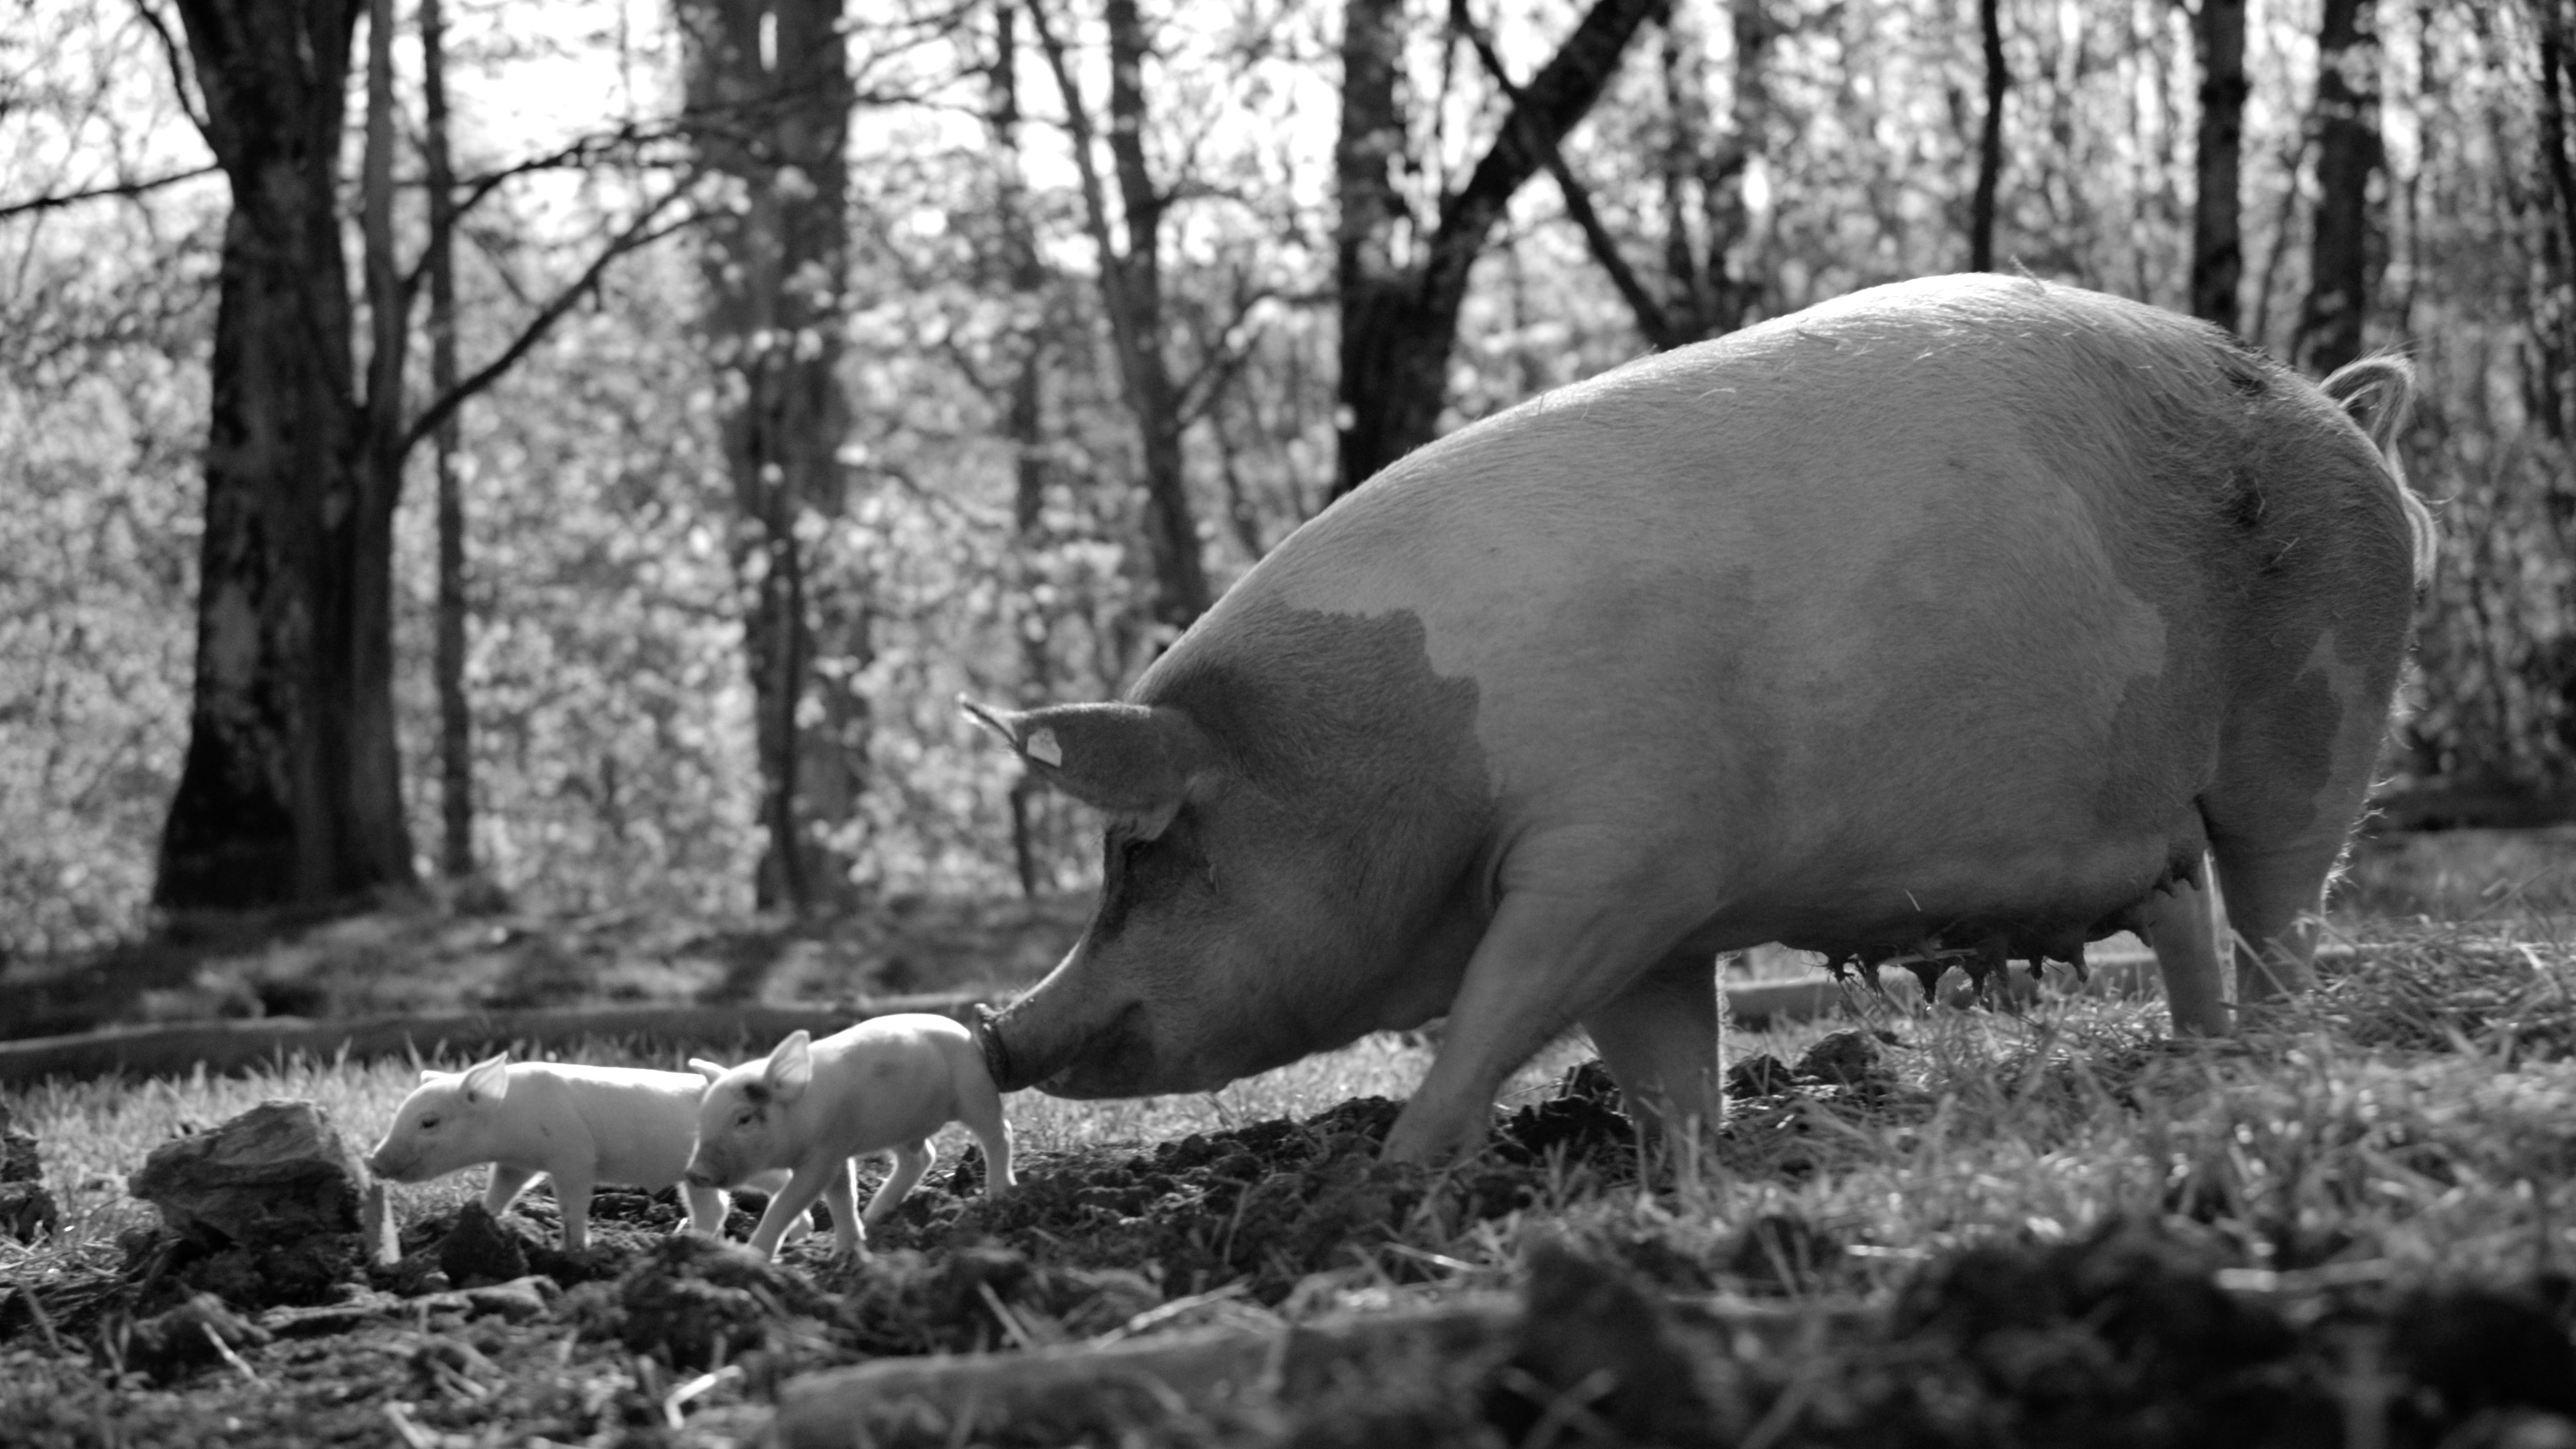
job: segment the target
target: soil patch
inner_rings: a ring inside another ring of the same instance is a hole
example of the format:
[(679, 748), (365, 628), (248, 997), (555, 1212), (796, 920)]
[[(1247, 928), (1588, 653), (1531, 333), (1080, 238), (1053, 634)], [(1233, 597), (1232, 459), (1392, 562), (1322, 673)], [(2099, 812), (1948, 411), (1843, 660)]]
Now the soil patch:
[[(1832, 1227), (1775, 1214), (1719, 1238), (1521, 1236), (1526, 1274), (1513, 1295), (1462, 1293), (1426, 1243), (1528, 1206), (1637, 1188), (1632, 1132), (1596, 1067), (1573, 1071), (1553, 1097), (1496, 1119), (1494, 1150), (1460, 1172), (1431, 1176), (1377, 1160), (1398, 1105), (1378, 1098), (1154, 1146), (1035, 1157), (1016, 1192), (986, 1200), (974, 1154), (907, 1199), (860, 1261), (831, 1261), (820, 1233), (768, 1264), (738, 1246), (672, 1233), (683, 1214), (674, 1194), (603, 1190), (592, 1203), (592, 1246), (563, 1254), (552, 1201), (537, 1191), (496, 1221), (476, 1204), (407, 1226), (394, 1264), (368, 1268), (356, 1235), (296, 1270), (139, 1233), (118, 1273), (0, 1300), (0, 1418), (15, 1443), (87, 1446), (112, 1421), (130, 1443), (298, 1445), (486, 1435), (606, 1444), (745, 1443), (771, 1421), (787, 1449), (809, 1442), (924, 1444), (1526, 1445), (2113, 1446), (2340, 1446), (2352, 1414), (2369, 1412), (2391, 1447), (2576, 1443), (2576, 1290), (2565, 1280), (2401, 1284), (2253, 1274), (2221, 1236), (2180, 1218), (2115, 1222), (2075, 1242), (1993, 1239), (1935, 1259), (1880, 1299)], [(1752, 1068), (1778, 1103), (1804, 1095), (1866, 1105), (1880, 1071), (1857, 1043), (1843, 1043), (1805, 1063)], [(1336, 1269), (1390, 1307), (1315, 1319), (1297, 1290)], [(728, 1227), (746, 1234), (763, 1203), (745, 1193)]]

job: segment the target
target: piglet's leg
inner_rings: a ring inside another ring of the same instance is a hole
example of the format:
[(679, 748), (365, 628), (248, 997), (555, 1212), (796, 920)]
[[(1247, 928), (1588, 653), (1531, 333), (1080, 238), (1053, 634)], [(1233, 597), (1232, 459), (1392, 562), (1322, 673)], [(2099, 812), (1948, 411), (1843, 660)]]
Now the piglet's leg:
[(836, 1223), (836, 1235), (841, 1251), (849, 1251), (856, 1227), (847, 1159), (820, 1159), (800, 1164), (786, 1183), (772, 1197), (749, 1241), (749, 1247), (763, 1258), (772, 1258), (788, 1226), (828, 1194)]
[(561, 1210), (564, 1252), (577, 1253), (586, 1248), (588, 1212), (596, 1183), (589, 1173), (559, 1173), (551, 1174), (553, 1189)]
[(891, 1171), (871, 1197), (862, 1219), (864, 1225), (873, 1226), (883, 1221), (917, 1183), (936, 1159), (936, 1148), (925, 1138), (898, 1147), (893, 1151)]
[(688, 1209), (685, 1225), (674, 1230), (675, 1235), (681, 1231), (695, 1231), (705, 1236), (721, 1239), (729, 1207), (728, 1196), (721, 1190), (683, 1181), (682, 1192)]
[(536, 1170), (516, 1168), (494, 1163), (491, 1168), (488, 1184), (482, 1200), (485, 1210), (497, 1218), (538, 1174)]
[(1002, 1110), (1000, 1095), (978, 1062), (976, 1071), (959, 1085), (959, 1116), (983, 1148), (986, 1170), (985, 1191), (988, 1196), (1016, 1185), (1012, 1164), (1012, 1136)]
[(855, 1205), (853, 1163), (847, 1158), (837, 1161), (832, 1175), (825, 1185), (824, 1199), (834, 1219), (836, 1256), (864, 1257), (867, 1253), (865, 1228)]

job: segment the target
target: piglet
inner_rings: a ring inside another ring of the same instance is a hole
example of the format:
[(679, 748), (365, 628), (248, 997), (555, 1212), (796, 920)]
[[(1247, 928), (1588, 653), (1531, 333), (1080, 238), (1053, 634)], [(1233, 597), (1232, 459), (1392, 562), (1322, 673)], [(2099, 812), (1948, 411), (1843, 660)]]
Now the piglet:
[[(936, 1158), (930, 1135), (949, 1121), (963, 1121), (983, 1145), (989, 1194), (1013, 1185), (1010, 1136), (984, 1056), (964, 1026), (948, 1017), (914, 1013), (877, 1017), (816, 1041), (800, 1029), (781, 1041), (765, 1059), (729, 1068), (698, 1058), (689, 1063), (708, 1083), (699, 1111), (697, 1145), (687, 1167), (687, 1181), (705, 1190), (737, 1184), (764, 1170), (789, 1169), (792, 1175), (755, 1228), (749, 1246), (764, 1257), (772, 1256), (788, 1224), (821, 1197), (830, 1207), (837, 1255), (864, 1254), (866, 1225), (876, 1224), (900, 1202)], [(861, 1215), (855, 1213), (851, 1158), (892, 1150), (892, 1170)]]
[[(374, 1173), (392, 1181), (417, 1184), (480, 1163), (493, 1164), (483, 1206), (497, 1216), (540, 1173), (550, 1176), (561, 1211), (565, 1250), (578, 1251), (586, 1246), (588, 1210), (595, 1187), (605, 1183), (652, 1190), (682, 1182), (705, 1083), (696, 1073), (539, 1062), (510, 1064), (504, 1052), (456, 1074), (426, 1069), (367, 1162)], [(691, 1183), (684, 1186), (689, 1228), (719, 1237), (728, 1204), (716, 1188)], [(787, 1176), (776, 1173), (748, 1181), (773, 1191)]]

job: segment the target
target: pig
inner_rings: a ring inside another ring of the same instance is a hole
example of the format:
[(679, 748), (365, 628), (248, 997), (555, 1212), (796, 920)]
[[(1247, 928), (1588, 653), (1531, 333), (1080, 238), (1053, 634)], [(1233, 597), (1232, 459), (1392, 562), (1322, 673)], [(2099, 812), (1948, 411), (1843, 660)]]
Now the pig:
[[(1891, 284), (1618, 368), (1464, 427), (1401, 459), (1282, 541), (1153, 663), (1120, 701), (1006, 710), (959, 701), (1037, 776), (1102, 812), (1104, 880), (1086, 932), (1039, 985), (976, 1023), (997, 1085), (1079, 1099), (1199, 1091), (1377, 1032), (1448, 1017), (1436, 1055), (1383, 1145), (1393, 1160), (1444, 1163), (1480, 1145), (1498, 1088), (1537, 1048), (1579, 1024), (1647, 1128), (1710, 1127), (1723, 1112), (1716, 955), (1772, 941), (1864, 965), (1937, 951), (2079, 963), (2084, 942), (2133, 928), (2154, 948), (2177, 1032), (2207, 1035), (2309, 983), (2317, 908), (2366, 793), (2431, 554), (2432, 522), (2392, 457), (2412, 374), (2400, 359), (2366, 358), (2315, 386), (2217, 328), (2141, 304), (2032, 279), (1969, 275)], [(2232, 927), (2236, 1001), (2226, 997), (2209, 863)]]
[[(705, 1079), (694, 1150), (687, 1164), (687, 1181), (709, 1191), (783, 1168), (792, 1174), (755, 1228), (749, 1246), (764, 1257), (772, 1257), (789, 1223), (821, 1197), (831, 1209), (837, 1257), (864, 1255), (865, 1231), (900, 1203), (936, 1158), (930, 1135), (949, 1121), (964, 1121), (984, 1148), (988, 1196), (1013, 1186), (1010, 1133), (983, 1055), (966, 1026), (945, 1016), (913, 1013), (876, 1017), (815, 1041), (802, 1029), (788, 1035), (762, 1060), (731, 1067), (696, 1058), (689, 1065)], [(855, 1213), (851, 1158), (892, 1149), (892, 1168), (862, 1214)]]
[[(456, 1073), (426, 1070), (367, 1161), (375, 1175), (401, 1183), (423, 1182), (481, 1163), (493, 1164), (482, 1204), (497, 1217), (540, 1172), (550, 1177), (561, 1210), (564, 1249), (576, 1253), (586, 1247), (589, 1204), (595, 1188), (603, 1183), (654, 1190), (682, 1182), (706, 1082), (696, 1073), (541, 1062), (510, 1063), (505, 1052)], [(684, 1187), (688, 1229), (720, 1237), (728, 1205), (722, 1192), (692, 1184)], [(754, 1184), (774, 1192), (787, 1178), (779, 1172)]]

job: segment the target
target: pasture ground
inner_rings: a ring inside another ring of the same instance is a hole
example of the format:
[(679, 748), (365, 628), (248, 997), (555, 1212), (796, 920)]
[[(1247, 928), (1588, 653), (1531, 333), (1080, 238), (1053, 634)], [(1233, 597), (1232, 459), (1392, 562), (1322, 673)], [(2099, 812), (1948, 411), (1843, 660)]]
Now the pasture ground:
[[(897, 1443), (2015, 1445), (2576, 1446), (2576, 948), (2565, 932), (2566, 853), (2516, 840), (2538, 869), (2407, 845), (2384, 876), (2355, 872), (2373, 912), (2337, 923), (2360, 947), (2311, 1000), (2219, 1045), (2169, 1042), (2158, 1003), (2053, 997), (2024, 1017), (1977, 1010), (1857, 1017), (1732, 1038), (1734, 1112), (1713, 1157), (1640, 1176), (1579, 1039), (1554, 1046), (1511, 1085), (1484, 1158), (1436, 1177), (1378, 1164), (1373, 1148), (1430, 1049), (1384, 1036), (1204, 1096), (1094, 1105), (1014, 1097), (1022, 1187), (988, 1200), (963, 1134), (858, 1263), (828, 1261), (823, 1240), (792, 1245), (773, 1268), (666, 1234), (678, 1211), (667, 1195), (611, 1194), (596, 1208), (594, 1249), (566, 1258), (542, 1189), (494, 1226), (472, 1209), (479, 1172), (395, 1192), (405, 1261), (296, 1284), (234, 1254), (169, 1252), (123, 1183), (155, 1142), (277, 1096), (314, 1099), (363, 1147), (412, 1084), (410, 1065), (296, 1062), (252, 1078), (46, 1084), (0, 1096), (41, 1147), (63, 1224), (37, 1244), (1, 1246), (0, 1445), (731, 1444), (754, 1442), (800, 1374), (940, 1352), (1015, 1354), (1066, 1344), (1173, 1344), (1433, 1305), (1508, 1304), (1429, 1351), (1356, 1353), (1217, 1399), (1097, 1387), (1002, 1411), (935, 1399), (849, 1423), (849, 1442)], [(220, 1349), (175, 1307), (202, 1291), (262, 1329)]]

